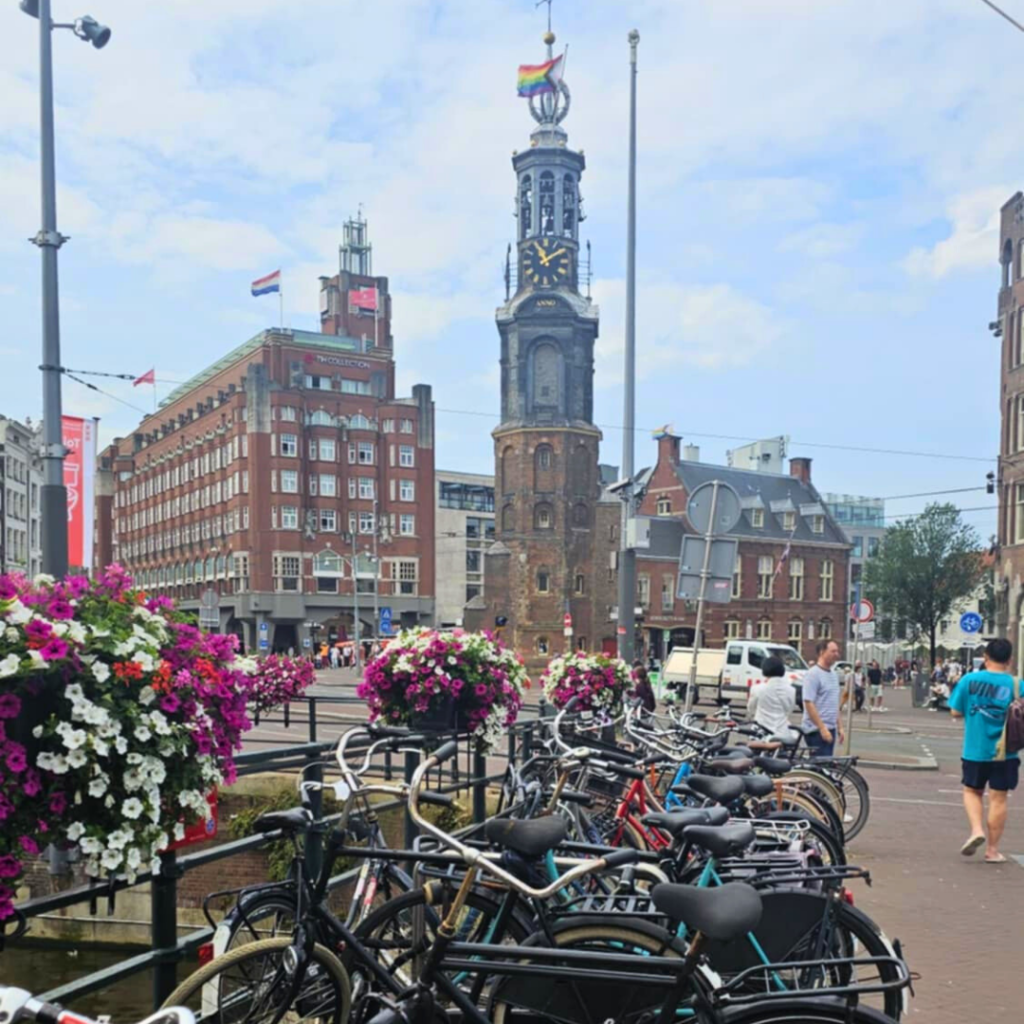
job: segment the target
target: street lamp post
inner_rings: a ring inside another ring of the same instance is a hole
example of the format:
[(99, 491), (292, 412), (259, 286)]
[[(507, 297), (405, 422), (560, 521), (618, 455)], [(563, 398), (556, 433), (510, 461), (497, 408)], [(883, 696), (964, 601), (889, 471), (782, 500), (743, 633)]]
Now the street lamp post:
[(62, 436), (61, 367), (59, 322), (58, 251), (67, 238), (59, 233), (57, 226), (55, 184), (55, 157), (51, 31), (56, 28), (69, 28), (81, 39), (100, 49), (110, 40), (111, 30), (85, 15), (69, 25), (51, 21), (51, 0), (21, 0), (20, 9), (39, 20), (41, 193), (42, 227), (31, 241), (41, 249), (42, 261), (42, 363), (40, 368), (43, 376), (43, 440), (41, 452), (43, 479), (40, 495), (42, 526), (42, 571), (60, 578), (68, 572), (67, 495), (63, 477), (64, 446)]

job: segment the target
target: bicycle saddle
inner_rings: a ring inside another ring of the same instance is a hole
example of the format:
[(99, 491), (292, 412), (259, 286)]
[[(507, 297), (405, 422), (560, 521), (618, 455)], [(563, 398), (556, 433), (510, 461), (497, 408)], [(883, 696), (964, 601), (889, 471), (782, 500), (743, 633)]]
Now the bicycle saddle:
[(728, 810), (723, 807), (688, 809), (666, 812), (652, 812), (644, 815), (641, 819), (642, 823), (660, 828), (674, 836), (679, 834), (684, 828), (693, 825), (723, 825), (728, 821), (729, 815)]
[(528, 858), (538, 857), (555, 848), (566, 839), (567, 824), (564, 818), (557, 816), (547, 816), (541, 818), (522, 820), (499, 818), (492, 819), (486, 823), (484, 831), (487, 840), (495, 845), (519, 853)]
[(775, 786), (772, 778), (766, 775), (752, 775), (742, 777), (745, 786), (747, 795), (754, 797), (763, 797), (773, 793)]
[(769, 776), (780, 776), (789, 772), (792, 768), (792, 763), (784, 759), (761, 756), (754, 759), (754, 764)]
[(673, 920), (685, 923), (688, 929), (698, 931), (712, 939), (728, 941), (753, 931), (760, 922), (762, 911), (761, 897), (753, 887), (741, 882), (732, 882), (718, 887), (704, 888), (678, 884), (659, 884), (652, 889), (651, 896), (656, 909)]
[(735, 775), (741, 774), (750, 770), (754, 767), (754, 761), (749, 758), (731, 758), (729, 759), (716, 759), (707, 763), (706, 766), (709, 770), (726, 772), (724, 773)]
[[(745, 794), (745, 788), (743, 780), (737, 777), (717, 777), (701, 775), (692, 775), (687, 778), (685, 787), (701, 796), (721, 804), (731, 803)], [(673, 787), (673, 792), (677, 792), (677, 787)]]
[(753, 828), (747, 821), (717, 827), (694, 825), (683, 830), (683, 837), (697, 846), (718, 857), (730, 856), (739, 853), (755, 841), (755, 833)]
[(310, 810), (300, 807), (285, 810), (265, 812), (254, 822), (254, 830), (263, 833), (279, 830), (293, 834), (306, 831), (313, 823), (314, 819)]
[(744, 745), (728, 746), (729, 745), (720, 747), (715, 753), (730, 758), (748, 758), (753, 756), (753, 752), (750, 747)]

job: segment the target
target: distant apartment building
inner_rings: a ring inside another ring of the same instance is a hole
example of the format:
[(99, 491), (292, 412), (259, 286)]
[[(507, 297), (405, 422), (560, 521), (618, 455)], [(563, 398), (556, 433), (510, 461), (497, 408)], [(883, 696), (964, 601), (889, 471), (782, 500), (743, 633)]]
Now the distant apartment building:
[(29, 422), (23, 423), (0, 416), (0, 573), (20, 572), (34, 577), (41, 569), (41, 523), (40, 492), (42, 473), (39, 451), (41, 436), (39, 427)]
[(337, 311), (324, 333), (267, 329), (217, 360), (171, 394), (128, 438), (118, 439), (101, 454), (97, 498), (98, 516), (97, 557), (120, 560), (147, 590), (170, 595), (186, 608), (214, 608), (220, 630), (238, 634), (249, 650), (299, 650), (311, 640), (374, 635), (381, 608), (388, 608), (394, 628), (431, 623), (434, 618), (434, 411), (430, 386), (415, 385), (410, 397), (398, 397), (388, 315), (368, 319), (353, 304), (353, 291), (365, 306), (368, 287), (376, 290), (381, 310), (387, 310), (386, 279), (369, 276), (366, 235), (349, 225), (346, 237), (359, 239), (355, 252), (343, 250), (339, 277), (322, 280), (325, 308)]
[(435, 542), (436, 587), (436, 624), (445, 627), (462, 626), (464, 605), (483, 593), (484, 573), (484, 552), (495, 540), (495, 500), (494, 479), (492, 475), (460, 473), (438, 470), (435, 474), (435, 521), (437, 534)]
[(862, 577), (865, 564), (879, 552), (886, 528), (885, 504), (884, 499), (841, 494), (828, 493), (822, 496), (826, 506), (847, 537), (851, 545), (850, 562), (850, 588), (849, 593), (851, 604), (855, 596), (856, 584)]

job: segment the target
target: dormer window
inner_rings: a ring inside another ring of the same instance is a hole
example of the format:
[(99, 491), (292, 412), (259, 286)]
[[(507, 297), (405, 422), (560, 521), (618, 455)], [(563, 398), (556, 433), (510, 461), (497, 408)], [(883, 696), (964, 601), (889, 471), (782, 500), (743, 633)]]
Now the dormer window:
[(792, 533), (796, 527), (796, 513), (793, 511), (788, 511), (783, 514), (782, 521), (783, 529), (787, 532)]
[(661, 497), (657, 499), (656, 506), (656, 514), (659, 516), (666, 516), (671, 515), (671, 499), (667, 497)]
[(811, 517), (811, 529), (814, 534), (823, 534), (825, 526), (825, 519), (824, 515), (818, 514)]
[(761, 529), (764, 527), (764, 510), (759, 508), (750, 510), (750, 519), (752, 528)]

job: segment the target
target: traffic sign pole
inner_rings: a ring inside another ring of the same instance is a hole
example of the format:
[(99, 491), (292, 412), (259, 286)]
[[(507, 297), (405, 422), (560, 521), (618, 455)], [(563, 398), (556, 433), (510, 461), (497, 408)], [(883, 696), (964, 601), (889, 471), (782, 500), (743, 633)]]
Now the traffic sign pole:
[(709, 517), (705, 538), (705, 547), (703, 564), (701, 574), (700, 587), (691, 662), (685, 704), (686, 714), (692, 710), (697, 674), (698, 656), (705, 609), (707, 581), (709, 574), (712, 543), (714, 537), (719, 488), (720, 483), (717, 479), (713, 481)]

